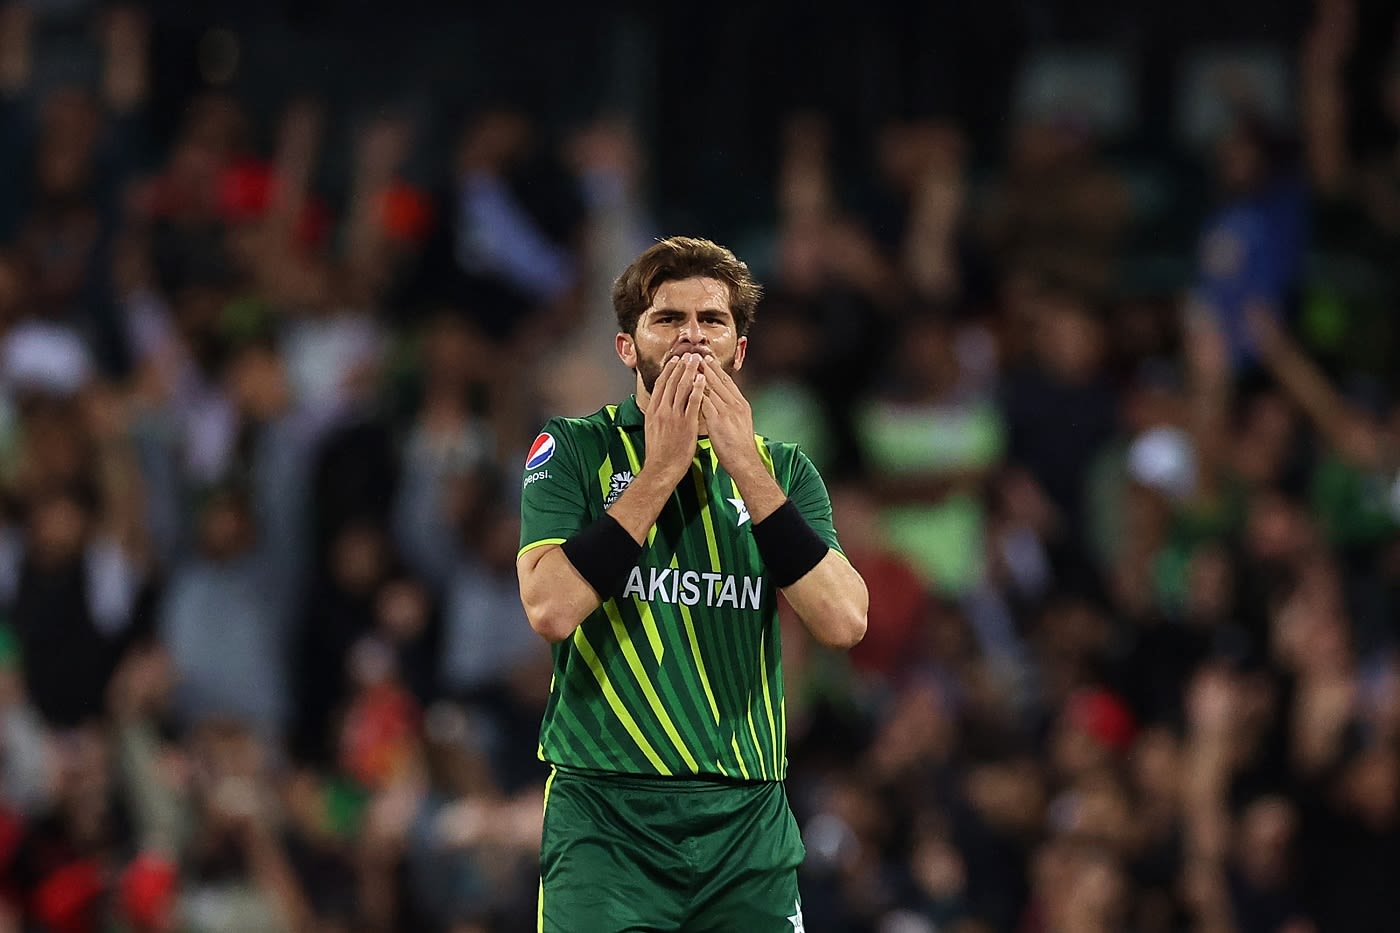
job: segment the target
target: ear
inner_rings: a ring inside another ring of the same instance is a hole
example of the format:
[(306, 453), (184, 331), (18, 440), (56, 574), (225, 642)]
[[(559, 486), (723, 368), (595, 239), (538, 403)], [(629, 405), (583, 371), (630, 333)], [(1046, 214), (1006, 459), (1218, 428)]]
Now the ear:
[(632, 336), (626, 333), (620, 332), (615, 336), (615, 349), (619, 358), (628, 369), (636, 369), (638, 359), (634, 340)]
[(740, 370), (746, 357), (746, 353), (748, 342), (748, 338), (744, 336), (737, 339), (734, 361), (734, 369), (736, 372)]

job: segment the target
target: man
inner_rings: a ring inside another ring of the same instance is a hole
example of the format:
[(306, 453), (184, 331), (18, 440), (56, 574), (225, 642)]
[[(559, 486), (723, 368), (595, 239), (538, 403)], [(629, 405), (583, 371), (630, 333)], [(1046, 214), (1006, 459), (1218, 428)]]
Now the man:
[(527, 455), (522, 496), (522, 545), (517, 561), (522, 601), (532, 627), (554, 646), (554, 680), (541, 731), (540, 756), (553, 767), (546, 789), (539, 930), (587, 933), (657, 930), (697, 933), (790, 933), (803, 927), (795, 872), (805, 852), (784, 793), (786, 735), (776, 593), (780, 588), (816, 640), (847, 649), (864, 636), (868, 598), (864, 583), (839, 551), (826, 490), (811, 462), (796, 447), (755, 436), (750, 408), (731, 376), (742, 366), (760, 292), (747, 267), (728, 250), (704, 239), (672, 238), (654, 244), (614, 284), (618, 357), (636, 373), (636, 395), (582, 419), (551, 419)]

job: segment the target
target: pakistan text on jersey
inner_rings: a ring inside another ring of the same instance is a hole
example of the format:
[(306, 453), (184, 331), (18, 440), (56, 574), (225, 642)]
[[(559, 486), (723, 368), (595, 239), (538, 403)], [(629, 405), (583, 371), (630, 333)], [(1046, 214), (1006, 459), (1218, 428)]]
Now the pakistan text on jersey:
[(757, 576), (739, 576), (714, 572), (683, 571), (673, 568), (649, 568), (633, 567), (622, 597), (636, 596), (650, 602), (719, 608), (728, 607), (756, 610), (760, 609), (763, 579)]

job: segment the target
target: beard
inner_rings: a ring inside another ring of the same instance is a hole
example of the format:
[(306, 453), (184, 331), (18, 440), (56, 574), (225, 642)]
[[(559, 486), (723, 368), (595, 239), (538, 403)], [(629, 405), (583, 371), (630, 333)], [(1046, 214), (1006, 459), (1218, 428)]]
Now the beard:
[[(656, 383), (666, 362), (670, 357), (670, 355), (650, 359), (639, 356), (636, 371), (641, 377), (643, 385), (649, 395), (654, 393)], [(731, 356), (728, 360), (720, 360), (721, 368), (732, 377), (736, 374), (735, 357)], [(714, 358), (719, 360), (719, 356)]]

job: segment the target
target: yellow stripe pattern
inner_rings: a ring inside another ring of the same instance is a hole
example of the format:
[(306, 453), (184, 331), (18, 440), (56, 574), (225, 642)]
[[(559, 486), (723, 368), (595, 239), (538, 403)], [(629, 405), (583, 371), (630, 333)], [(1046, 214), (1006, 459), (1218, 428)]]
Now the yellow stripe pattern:
[[(640, 459), (630, 438), (625, 430), (619, 429), (618, 432), (623, 444), (632, 470), (635, 474), (640, 473), (641, 469)], [(647, 532), (647, 542), (648, 546), (654, 545), (656, 526), (654, 522)]]
[(775, 778), (781, 775), (781, 747), (777, 739), (777, 733), (771, 697), (770, 685), (767, 671), (766, 648), (766, 643), (760, 640), (760, 649), (759, 668), (761, 675), (761, 685), (766, 713), (769, 735), (773, 742), (774, 751), (773, 774)]
[[(664, 655), (664, 645), (650, 605), (638, 596), (633, 596), (643, 627), (644, 631), (648, 638), (656, 663), (660, 664)], [(610, 613), (615, 613), (614, 604), (609, 603)]]
[(584, 633), (584, 629), (581, 625), (574, 633), (573, 639), (579, 653), (599, 684), (605, 700), (644, 755), (660, 774), (670, 776), (672, 772), (650, 744), (629, 712), (609, 679), (600, 659)]
[[(544, 893), (543, 876), (541, 876), (538, 889), (537, 906), (537, 933), (544, 933)], [(550, 794), (557, 771), (552, 767), (544, 788), (542, 814), (547, 816)]]
[(610, 601), (603, 605), (612, 626), (613, 633), (619, 644), (630, 668), (647, 702), (676, 749), (693, 773), (698, 773), (699, 769), (696, 761), (682, 739), (644, 668), (631, 637), (614, 603)]
[[(699, 647), (697, 635), (689, 609), (683, 602), (678, 605), (689, 644), (706, 697), (716, 724), (720, 723), (720, 714)], [(678, 559), (673, 555), (670, 566), (674, 569), (679, 569)]]
[(755, 433), (755, 444), (761, 458), (769, 474), (776, 479), (776, 472), (774, 463), (771, 452), (761, 436)]
[[(697, 463), (692, 473), (701, 506), (701, 517), (706, 537), (707, 545), (713, 571), (717, 573), (721, 571), (721, 565), (715, 533), (711, 502), (704, 480), (702, 471)], [(710, 453), (713, 466), (717, 467), (717, 457), (711, 449)]]
[(598, 477), (602, 494), (606, 498), (611, 486), (611, 479), (613, 471), (611, 456), (607, 455), (604, 460), (598, 471)]

